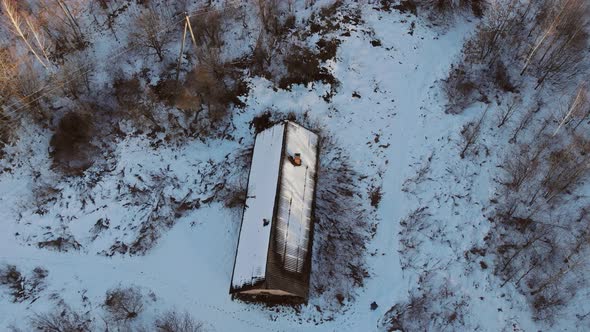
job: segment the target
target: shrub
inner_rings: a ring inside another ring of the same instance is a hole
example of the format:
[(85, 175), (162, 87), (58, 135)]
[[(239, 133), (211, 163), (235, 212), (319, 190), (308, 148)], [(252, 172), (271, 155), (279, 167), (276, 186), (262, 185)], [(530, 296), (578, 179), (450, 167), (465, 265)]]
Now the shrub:
[(155, 117), (154, 110), (157, 105), (156, 101), (160, 101), (166, 105), (172, 105), (178, 92), (177, 85), (174, 80), (164, 79), (160, 80), (155, 86), (151, 86), (151, 94), (148, 94), (149, 90), (145, 89), (139, 77), (135, 76), (129, 78), (118, 77), (113, 80), (113, 92), (116, 98), (118, 104), (122, 111), (120, 116), (131, 121), (140, 128), (148, 128), (157, 131), (162, 131), (160, 123)]
[(171, 311), (158, 316), (154, 325), (157, 332), (201, 332), (205, 330), (202, 322), (194, 320), (194, 319), (187, 311), (181, 314), (175, 311)]
[(187, 76), (185, 83), (186, 88), (190, 91), (194, 91), (200, 98), (202, 102), (207, 108), (211, 121), (214, 122), (224, 119), (227, 114), (228, 105), (230, 104), (228, 96), (229, 94), (223, 80), (225, 74), (220, 67), (215, 68), (205, 65), (197, 65)]
[(323, 61), (327, 61), (327, 60), (335, 58), (337, 51), (338, 48), (341, 42), (339, 39), (334, 38), (329, 40), (322, 38), (316, 44), (320, 52), (319, 54), (319, 58)]
[(230, 13), (229, 11), (216, 11), (209, 11), (199, 15), (194, 16), (190, 18), (192, 28), (197, 44), (199, 44), (200, 48), (209, 49), (213, 48), (218, 49), (223, 46), (223, 33), (225, 26), (226, 15)]
[(505, 92), (517, 92), (515, 87), (511, 79), (506, 67), (501, 60), (497, 61), (493, 67), (493, 72), (494, 84), (501, 90)]
[[(127, 109), (137, 107), (144, 93), (144, 89), (143, 89), (140, 81), (138, 77), (134, 77), (129, 79), (123, 78), (115, 78), (113, 82), (114, 94), (119, 105)], [(156, 92), (160, 92), (160, 90), (155, 89)], [(161, 99), (166, 100), (163, 95)]]
[(143, 310), (143, 297), (140, 290), (136, 287), (120, 288), (111, 289), (107, 291), (104, 304), (104, 308), (115, 321), (126, 321), (135, 319)]
[(232, 208), (243, 207), (246, 201), (247, 192), (247, 188), (237, 186), (233, 186), (229, 188), (223, 188), (225, 189), (223, 193), (225, 194), (223, 198), (224, 204), (227, 208)]
[(51, 312), (42, 314), (35, 314), (30, 320), (31, 327), (38, 331), (47, 332), (88, 332), (92, 331), (91, 326), (91, 320), (85, 315), (73, 311), (68, 307)]
[(272, 118), (272, 112), (268, 110), (254, 117), (249, 126), (250, 128), (254, 127), (254, 131), (256, 134), (264, 130), (269, 128), (276, 123), (270, 119)]
[(41, 291), (45, 288), (44, 281), (48, 274), (46, 269), (39, 267), (33, 269), (31, 276), (28, 278), (24, 275), (13, 265), (6, 265), (0, 269), (0, 285), (6, 286), (10, 291), (10, 295), (12, 296), (13, 302), (21, 302), (33, 298)]
[(59, 236), (53, 239), (39, 242), (37, 244), (39, 248), (46, 248), (56, 250), (62, 252), (66, 252), (70, 250), (80, 250), (81, 246), (75, 239), (72, 235), (65, 235), (63, 236)]
[(483, 17), (486, 7), (486, 0), (414, 0), (415, 4), (429, 14), (428, 18), (433, 21), (437, 22), (441, 22), (452, 15), (455, 15), (463, 13), (470, 10), (475, 17)]
[(207, 135), (218, 133), (218, 130), (229, 126), (230, 112), (232, 105), (239, 107), (246, 106), (239, 97), (247, 94), (249, 89), (248, 85), (241, 77), (242, 73), (231, 65), (219, 62), (213, 58), (211, 63), (203, 63), (196, 66), (193, 70), (188, 73), (181, 89), (181, 93), (176, 100), (176, 106), (192, 107), (197, 118), (192, 122), (197, 124), (196, 132), (200, 135), (204, 133)]
[(52, 149), (51, 154), (55, 166), (70, 174), (80, 174), (93, 164), (90, 158), (90, 151), (93, 147), (91, 143), (93, 128), (92, 118), (90, 114), (82, 111), (71, 111), (63, 116), (60, 120), (55, 132), (50, 141), (50, 144)]
[(301, 84), (306, 85), (312, 82), (320, 81), (326, 84), (331, 84), (334, 88), (337, 84), (337, 81), (326, 68), (322, 67), (320, 63), (321, 58), (319, 54), (306, 47), (298, 46), (293, 46), (284, 59), (284, 64), (287, 70), (287, 74), (281, 78), (278, 85), (283, 89), (289, 89), (292, 84)]
[(445, 279), (441, 280), (435, 280), (440, 278), (431, 271), (426, 271), (421, 274), (418, 281), (420, 286), (410, 291), (409, 300), (395, 305), (386, 312), (380, 323), (387, 331), (427, 331), (434, 330), (438, 331), (448, 328), (452, 330), (465, 330), (464, 320), (465, 312), (468, 306), (468, 296), (462, 293), (461, 289), (452, 285), (450, 281)]
[(478, 83), (470, 76), (471, 72), (464, 64), (460, 64), (452, 67), (448, 78), (443, 83), (443, 89), (449, 102), (447, 105), (447, 113), (457, 114), (463, 112), (463, 110), (477, 101), (481, 96)]

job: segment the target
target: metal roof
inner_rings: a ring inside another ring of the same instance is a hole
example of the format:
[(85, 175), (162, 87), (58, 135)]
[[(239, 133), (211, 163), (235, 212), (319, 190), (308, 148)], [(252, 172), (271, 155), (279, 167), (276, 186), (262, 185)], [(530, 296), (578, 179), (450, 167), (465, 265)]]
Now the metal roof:
[[(259, 288), (282, 290), (306, 299), (309, 285), (309, 272), (311, 264), (311, 249), (313, 229), (312, 219), (318, 157), (318, 135), (293, 122), (285, 121), (257, 134), (248, 184), (248, 194), (241, 227), (232, 280), (231, 292), (236, 292), (244, 289)], [(297, 152), (301, 158), (301, 166), (296, 166), (291, 161)], [(269, 226), (265, 226), (264, 218), (271, 222)]]

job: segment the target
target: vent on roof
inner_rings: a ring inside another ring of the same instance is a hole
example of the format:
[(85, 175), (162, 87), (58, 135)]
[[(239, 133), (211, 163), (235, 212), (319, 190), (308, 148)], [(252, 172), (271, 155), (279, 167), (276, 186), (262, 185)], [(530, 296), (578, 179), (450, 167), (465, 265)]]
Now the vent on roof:
[(289, 156), (289, 159), (294, 166), (300, 166), (302, 165), (301, 154), (299, 153), (295, 153), (293, 157)]

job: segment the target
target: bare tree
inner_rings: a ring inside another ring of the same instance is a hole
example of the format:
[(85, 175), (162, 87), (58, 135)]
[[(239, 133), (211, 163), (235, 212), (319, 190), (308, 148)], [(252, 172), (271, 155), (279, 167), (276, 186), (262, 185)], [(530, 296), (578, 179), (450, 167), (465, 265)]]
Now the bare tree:
[(568, 110), (559, 123), (552, 136), (555, 137), (558, 133), (561, 128), (567, 123), (571, 122), (575, 116), (579, 118), (577, 125), (573, 129), (575, 130), (579, 125), (583, 121), (587, 118), (590, 112), (590, 96), (587, 87), (586, 83), (584, 81), (578, 88), (576, 93), (572, 99), (568, 108)]
[(482, 24), (478, 26), (476, 39), (474, 40), (478, 41), (475, 48), (478, 52), (479, 61), (495, 56), (500, 48), (499, 42), (504, 39), (506, 35), (515, 28), (516, 24), (517, 13), (516, 9), (518, 4), (518, 0), (506, 0), (504, 1), (495, 1), (491, 3), (487, 14)]
[[(35, 57), (43, 67), (48, 68), (49, 59), (42, 60), (38, 46), (41, 47), (41, 53), (45, 54), (43, 38), (40, 34), (40, 31), (36, 29), (29, 18), (19, 10), (15, 1), (11, 0), (1, 0), (4, 14), (7, 22), (11, 28), (11, 30), (17, 37), (23, 41), (27, 48)], [(31, 34), (35, 39), (32, 43), (29, 39)], [(36, 40), (38, 48), (33, 46), (33, 45)]]
[(64, 15), (67, 19), (69, 25), (78, 43), (83, 43), (84, 38), (79, 24), (78, 21), (74, 15), (73, 15), (71, 10), (67, 3), (62, 0), (55, 0), (58, 4)]
[(90, 57), (83, 51), (70, 55), (59, 69), (58, 73), (59, 83), (63, 88), (65, 94), (77, 99), (79, 98), (82, 93), (91, 91), (91, 85), (90, 78), (94, 68), (94, 63), (91, 62), (92, 57)]
[(159, 61), (163, 61), (164, 59), (165, 47), (171, 39), (167, 29), (171, 23), (168, 16), (165, 14), (160, 13), (151, 7), (146, 9), (141, 11), (134, 19), (134, 25), (135, 29), (130, 33), (131, 44), (135, 46), (144, 47), (153, 50), (158, 57)]
[(516, 111), (520, 105), (522, 101), (520, 97), (516, 96), (514, 96), (509, 102), (505, 109), (501, 111), (501, 113), (499, 117), (499, 123), (496, 128), (498, 128), (502, 127), (512, 116)]
[(522, 116), (519, 121), (518, 124), (514, 130), (512, 136), (508, 142), (515, 143), (520, 133), (527, 128), (533, 119), (535, 114), (540, 110), (541, 106), (541, 102), (537, 102), (535, 105), (528, 107), (526, 112)]
[(535, 154), (531, 153), (529, 146), (523, 143), (516, 151), (518, 151), (507, 157), (504, 165), (504, 169), (508, 175), (508, 181), (504, 183), (515, 190), (519, 190), (522, 184), (534, 174), (539, 165), (539, 154)]
[(19, 64), (18, 57), (14, 53), (14, 49), (9, 48), (5, 47), (6, 48), (0, 48), (0, 105), (9, 100), (13, 96), (14, 90), (13, 84), (11, 84), (18, 74), (18, 70)]
[(476, 142), (481, 132), (481, 127), (486, 114), (490, 106), (487, 106), (481, 117), (476, 121), (472, 121), (464, 125), (461, 131), (461, 135), (463, 139), (463, 147), (460, 153), (460, 157), (465, 159), (465, 155), (469, 148), (473, 146)]
[(588, 25), (588, 15), (589, 7), (587, 2), (583, 0), (545, 0), (540, 7), (540, 12), (537, 16), (540, 29), (539, 35), (527, 55), (520, 75), (524, 74), (530, 66), (534, 64), (537, 71), (538, 81), (537, 88), (548, 79), (556, 79), (560, 76), (565, 76), (569, 73), (575, 73), (584, 60), (588, 39), (588, 33), (586, 29)]

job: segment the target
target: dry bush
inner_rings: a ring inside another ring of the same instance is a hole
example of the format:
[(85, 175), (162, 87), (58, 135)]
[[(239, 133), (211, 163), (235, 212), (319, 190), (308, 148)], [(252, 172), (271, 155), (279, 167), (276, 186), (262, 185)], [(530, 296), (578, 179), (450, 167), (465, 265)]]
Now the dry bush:
[(10, 100), (13, 95), (14, 91), (12, 88), (13, 87), (10, 83), (15, 79), (18, 74), (18, 63), (16, 54), (14, 53), (14, 49), (5, 47), (0, 47), (0, 105), (4, 104), (6, 101)]
[(325, 84), (329, 84), (336, 88), (338, 83), (328, 70), (321, 65), (320, 60), (320, 55), (309, 48), (294, 45), (286, 55), (283, 61), (287, 71), (287, 74), (281, 78), (278, 84), (281, 89), (289, 89), (291, 85), (298, 84), (306, 85), (313, 82), (321, 82)]
[(427, 18), (437, 24), (443, 24), (450, 20), (455, 16), (470, 12), (477, 17), (483, 17), (484, 13), (485, 13), (488, 2), (487, 0), (411, 0), (405, 2), (413, 5), (406, 5), (406, 7), (410, 6), (419, 9), (418, 13), (425, 12)]
[(431, 222), (429, 218), (433, 215), (429, 211), (428, 207), (419, 207), (410, 212), (407, 216), (403, 218), (400, 222), (401, 229), (399, 233), (400, 241), (400, 247), (399, 251), (401, 257), (400, 262), (402, 270), (411, 269), (421, 270), (420, 269), (423, 263), (418, 259), (420, 253), (419, 249), (424, 241), (423, 231), (430, 228)]
[(252, 52), (251, 68), (252, 74), (265, 77), (270, 80), (272, 76), (270, 69), (273, 63), (279, 54), (280, 49), (279, 45), (281, 41), (275, 37), (263, 31), (261, 31)]
[[(144, 91), (140, 79), (137, 77), (133, 77), (128, 79), (124, 78), (114, 78), (113, 84), (114, 94), (119, 105), (124, 108), (129, 110), (137, 107), (141, 102)], [(161, 99), (165, 101), (164, 97)]]
[(253, 118), (253, 119), (250, 123), (249, 127), (250, 129), (254, 128), (254, 133), (257, 134), (268, 128), (272, 127), (275, 123), (275, 120), (271, 119), (273, 118), (273, 114), (272, 110), (266, 110)]
[(224, 35), (242, 14), (237, 8), (230, 5), (218, 10), (207, 11), (191, 17), (190, 18), (194, 40), (196, 43), (194, 51), (199, 64), (213, 65), (223, 63), (220, 59), (220, 54), (225, 45), (225, 39)]
[[(9, 111), (5, 110), (4, 106), (10, 105), (14, 92), (13, 85), (11, 84), (18, 72), (17, 65), (14, 60), (15, 60), (12, 50), (7, 48), (0, 48), (0, 149), (11, 142), (16, 124), (14, 117)], [(0, 151), (0, 157), (3, 155)]]
[(44, 280), (48, 276), (48, 271), (40, 267), (36, 267), (32, 272), (30, 277), (27, 277), (20, 272), (14, 265), (6, 265), (0, 268), (0, 285), (8, 288), (13, 302), (21, 302), (34, 299), (45, 287)]
[[(242, 208), (246, 202), (247, 190), (246, 186), (242, 185), (240, 186), (234, 185), (230, 187), (226, 186), (221, 194), (222, 195), (221, 200), (223, 200), (226, 208)], [(249, 159), (248, 157), (244, 159)]]
[(20, 66), (19, 72), (15, 79), (12, 83), (14, 91), (13, 98), (12, 110), (17, 118), (21, 118), (27, 116), (40, 123), (46, 125), (51, 117), (51, 115), (43, 105), (39, 91), (45, 87), (40, 76), (40, 75), (31, 63), (25, 63)]
[(193, 119), (190, 123), (192, 134), (202, 137), (208, 137), (217, 133), (221, 130), (225, 130), (230, 126), (231, 112), (232, 107), (244, 107), (245, 105), (239, 98), (248, 93), (248, 86), (241, 78), (242, 73), (230, 65), (215, 62), (210, 64), (200, 64), (188, 73), (180, 91), (180, 94), (176, 96), (175, 102), (177, 107), (182, 107), (186, 114), (192, 113)]
[(169, 311), (157, 317), (154, 326), (157, 332), (201, 332), (205, 331), (204, 323), (197, 321), (187, 312), (182, 313), (182, 314), (175, 311)]
[(231, 17), (232, 12), (228, 10), (221, 11), (209, 11), (202, 14), (196, 15), (190, 18), (192, 28), (198, 48), (211, 49), (219, 49), (224, 46), (223, 34), (227, 24), (227, 20)]
[(229, 90), (223, 81), (224, 73), (222, 69), (204, 65), (197, 65), (187, 76), (185, 83), (185, 87), (191, 91), (197, 94), (204, 105), (212, 122), (216, 122), (222, 120), (228, 115), (229, 97)]
[(301, 84), (305, 85), (315, 82), (320, 82), (331, 85), (331, 91), (324, 97), (329, 100), (337, 90), (338, 82), (322, 63), (335, 57), (340, 41), (335, 38), (322, 38), (317, 44), (317, 50), (300, 44), (293, 38), (287, 38), (296, 34), (301, 40), (315, 32), (322, 31), (329, 32), (338, 30), (342, 20), (354, 21), (358, 24), (361, 20), (360, 13), (348, 9), (344, 12), (341, 1), (337, 1), (330, 5), (322, 8), (317, 12), (313, 12), (308, 22), (310, 30), (301, 29), (294, 31), (296, 25), (294, 16), (290, 12), (290, 6), (284, 2), (272, 0), (260, 0), (258, 11), (261, 24), (264, 28), (260, 31), (256, 43), (252, 49), (252, 55), (249, 59), (249, 68), (252, 74), (262, 76), (272, 81), (282, 89), (290, 89), (292, 85)]
[(461, 289), (453, 285), (451, 281), (445, 278), (441, 280), (436, 279), (437, 275), (431, 271), (426, 271), (421, 274), (418, 281), (419, 286), (411, 290), (407, 301), (395, 305), (387, 311), (380, 321), (380, 325), (388, 331), (417, 331), (444, 330), (450, 328), (450, 330), (465, 330), (465, 312), (468, 307), (468, 296), (461, 293)]
[(57, 127), (50, 141), (51, 149), (52, 147), (51, 155), (55, 166), (59, 169), (69, 174), (80, 174), (85, 170), (92, 165), (92, 154), (94, 147), (91, 142), (93, 135), (94, 127), (91, 113), (83, 111), (73, 111), (66, 114), (61, 118)]
[(461, 113), (465, 110), (464, 109), (471, 105), (482, 98), (482, 96), (480, 92), (478, 83), (470, 76), (471, 72), (471, 68), (467, 67), (463, 63), (452, 67), (450, 71), (449, 76), (443, 83), (443, 89), (449, 102), (446, 107), (446, 113), (456, 114)]
[(500, 60), (496, 61), (492, 67), (491, 72), (493, 76), (495, 86), (500, 90), (504, 92), (509, 92), (513, 93), (517, 92), (517, 90), (504, 63)]
[(320, 8), (319, 11), (312, 13), (308, 22), (310, 33), (318, 33), (321, 35), (325, 35), (337, 31), (342, 27), (341, 23), (344, 23), (353, 25), (357, 25), (362, 22), (362, 18), (358, 9), (350, 10), (344, 6), (344, 1), (336, 0)]
[(76, 53), (65, 59), (59, 70), (58, 76), (63, 90), (66, 95), (72, 97), (73, 99), (77, 99), (83, 94), (91, 91), (90, 76), (94, 68), (94, 63), (91, 62), (92, 57), (91, 57), (84, 53)]
[(339, 46), (341, 42), (340, 40), (335, 38), (329, 39), (321, 38), (316, 44), (319, 50), (319, 60), (326, 61), (335, 58)]
[(67, 305), (66, 307), (42, 314), (35, 314), (30, 320), (30, 326), (37, 331), (48, 332), (88, 332), (92, 331), (91, 320), (88, 316), (88, 314), (81, 314), (71, 310)]
[(295, 19), (294, 15), (291, 13), (292, 7), (288, 2), (276, 0), (257, 0), (258, 10), (258, 15), (261, 25), (264, 29), (265, 32), (277, 38), (282, 38), (290, 29), (294, 27)]
[[(151, 90), (158, 101), (163, 103), (168, 106), (175, 106), (177, 98), (181, 92), (181, 86), (174, 78), (162, 78), (154, 85), (150, 86)], [(133, 107), (135, 107), (141, 99), (142, 92), (141, 81), (136, 77), (131, 79), (121, 81), (122, 85), (118, 85), (116, 89), (121, 89), (120, 96), (118, 92), (116, 97), (123, 102), (123, 105), (127, 104)], [(128, 101), (127, 92), (131, 96)]]
[(135, 319), (138, 315), (142, 313), (144, 308), (143, 297), (138, 287), (131, 287), (123, 288), (119, 287), (107, 291), (105, 301), (103, 306), (107, 312), (114, 321), (126, 321)]
[(37, 245), (40, 248), (45, 248), (55, 250), (61, 252), (67, 252), (71, 250), (80, 250), (81, 246), (72, 235), (66, 234), (60, 236), (56, 236), (50, 232), (46, 235), (51, 235), (52, 239), (38, 242)]
[(161, 131), (161, 123), (156, 119), (154, 111), (157, 107), (155, 99), (166, 104), (173, 102), (176, 94), (176, 83), (172, 80), (161, 80), (156, 86), (152, 86), (152, 90), (147, 90), (142, 84), (141, 79), (136, 76), (130, 78), (116, 77), (113, 82), (113, 93), (122, 112), (119, 115), (126, 119), (130, 120), (139, 128), (146, 128), (157, 131)]
[(289, 34), (295, 27), (295, 16), (288, 14), (288, 10), (285, 6), (285, 3), (281, 3), (274, 1), (259, 0), (259, 17), (264, 28), (260, 31), (255, 45), (252, 51), (250, 69), (252, 74), (262, 76), (268, 79), (274, 79), (277, 74), (272, 71), (279, 65), (283, 55), (282, 49), (290, 49), (288, 38)]

